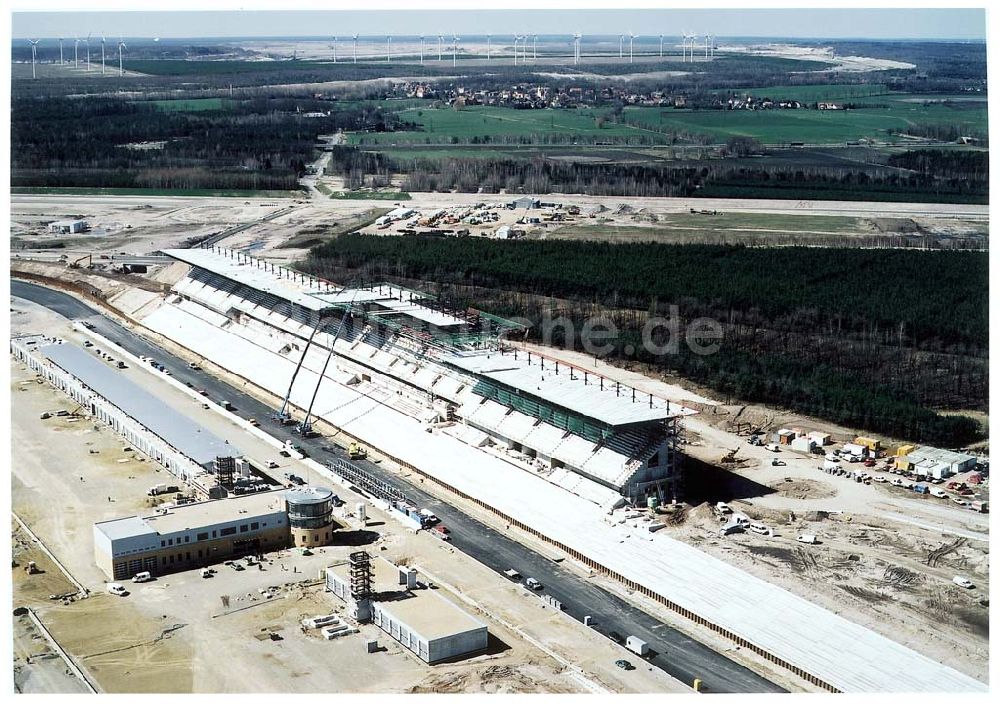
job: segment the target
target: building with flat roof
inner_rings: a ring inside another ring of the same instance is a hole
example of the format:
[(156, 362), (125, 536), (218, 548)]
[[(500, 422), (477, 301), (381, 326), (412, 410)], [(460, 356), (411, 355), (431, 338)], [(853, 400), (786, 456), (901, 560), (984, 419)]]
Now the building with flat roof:
[(61, 220), (48, 223), (48, 229), (50, 233), (69, 234), (84, 233), (88, 228), (88, 222), (82, 219), (75, 219), (71, 220)]
[(82, 349), (58, 339), (39, 335), (12, 337), (10, 344), (12, 353), (41, 377), (76, 401), (86, 414), (109, 426), (136, 449), (161, 465), (170, 473), (207, 495), (215, 484), (216, 462), (233, 463), (237, 451), (230, 445), (125, 377), (118, 371)]
[[(485, 649), (488, 643), (488, 627), (444, 597), (440, 592), (419, 587), (415, 581), (415, 571), (394, 564), (381, 556), (371, 560), (372, 581), (371, 621), (406, 648), (429, 664), (470, 655)], [(349, 604), (353, 601), (350, 569), (346, 563), (326, 569), (327, 589)]]
[[(116, 580), (126, 579), (141, 571), (160, 574), (207, 566), (227, 559), (287, 548), (291, 545), (312, 546), (329, 544), (333, 539), (335, 524), (330, 515), (331, 490), (303, 489), (254, 494), (176, 506), (145, 516), (138, 515), (98, 522), (92, 525), (96, 565), (110, 578)], [(321, 522), (320, 526), (303, 531), (300, 518), (296, 529), (289, 517), (289, 504), (315, 512), (311, 519)], [(300, 534), (308, 533), (308, 540), (292, 539), (293, 530)]]

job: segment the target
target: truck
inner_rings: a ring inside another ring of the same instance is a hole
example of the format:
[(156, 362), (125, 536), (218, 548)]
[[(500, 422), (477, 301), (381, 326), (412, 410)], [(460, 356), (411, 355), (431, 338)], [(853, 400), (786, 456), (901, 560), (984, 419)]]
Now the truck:
[(304, 459), (305, 455), (299, 446), (293, 443), (291, 439), (285, 441), (284, 445), (281, 452), (296, 459)]
[(159, 484), (149, 488), (148, 493), (149, 496), (155, 496), (179, 491), (179, 486), (167, 484)]
[(232, 411), (236, 408), (228, 400), (224, 400), (219, 403), (226, 411)]
[(625, 647), (630, 651), (641, 657), (646, 656), (649, 652), (649, 648), (647, 642), (633, 635), (631, 635), (626, 638)]
[(367, 450), (355, 442), (351, 442), (348, 447), (348, 457), (353, 460), (364, 459), (367, 457)]

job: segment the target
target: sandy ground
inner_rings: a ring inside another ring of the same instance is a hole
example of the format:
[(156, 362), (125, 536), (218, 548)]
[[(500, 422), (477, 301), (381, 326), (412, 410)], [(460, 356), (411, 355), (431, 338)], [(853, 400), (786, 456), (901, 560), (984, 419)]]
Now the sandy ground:
[[(174, 479), (151, 463), (122, 458), (120, 439), (104, 427), (96, 431), (91, 420), (62, 418), (38, 419), (41, 411), (68, 407), (68, 399), (35, 379), (26, 368), (12, 360), (13, 435), (20, 442), (14, 456), (13, 503), (16, 511), (78, 580), (95, 592), (89, 598), (64, 605), (47, 599), (73, 587), (40, 561), (45, 573), (23, 577), (15, 602), (31, 604), (63, 647), (108, 691), (401, 692), (584, 692), (589, 691), (666, 692), (687, 691), (685, 686), (658, 670), (623, 673), (612, 664), (625, 650), (539, 602), (537, 598), (427, 534), (413, 534), (372, 508), (369, 529), (377, 535), (369, 551), (418, 566), (463, 593), (452, 600), (485, 620), (494, 638), (486, 655), (429, 668), (373, 627), (329, 643), (298, 628), (299, 619), (336, 610), (335, 599), (313, 583), (322, 568), (347, 556), (354, 546), (330, 546), (307, 558), (291, 550), (268, 555), (267, 576), (224, 568), (208, 582), (195, 571), (164, 576), (151, 584), (129, 587), (133, 594), (121, 599), (102, 592), (105, 580), (93, 563), (89, 529), (94, 520), (146, 511), (151, 503), (144, 492), (150, 485)], [(272, 449), (221, 417), (204, 412), (195, 402), (144, 371), (131, 368), (123, 372), (254, 456), (264, 457)], [(14, 328), (79, 338), (60, 317), (38, 308), (15, 302)], [(357, 661), (365, 639), (375, 639), (388, 650)], [(261, 583), (283, 588), (275, 600), (257, 605)], [(42, 690), (56, 681), (23, 675), (24, 690)], [(283, 460), (282, 464), (308, 479), (317, 476), (299, 462)], [(361, 497), (338, 487), (346, 511)], [(231, 595), (233, 612), (222, 615), (221, 594)], [(261, 634), (263, 627), (283, 636), (277, 643)], [(357, 528), (357, 521), (347, 516), (339, 521), (345, 529)], [(231, 672), (232, 662), (255, 670)]]

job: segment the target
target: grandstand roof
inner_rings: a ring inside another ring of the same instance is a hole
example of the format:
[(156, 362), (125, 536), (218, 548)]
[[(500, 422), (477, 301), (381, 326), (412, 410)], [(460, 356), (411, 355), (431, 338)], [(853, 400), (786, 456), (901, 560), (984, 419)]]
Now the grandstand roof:
[(502, 354), (494, 350), (488, 351), (464, 352), (447, 357), (444, 361), (458, 368), (499, 383), (578, 414), (614, 426), (661, 420), (695, 412), (665, 400), (614, 382), (608, 379), (601, 380), (599, 375), (590, 372), (586, 377), (579, 369), (572, 370), (565, 364), (556, 369), (554, 362), (535, 355), (529, 364), (528, 356), (522, 352), (515, 358), (513, 353)]
[(210, 249), (170, 249), (162, 251), (167, 255), (181, 261), (210, 271), (234, 281), (316, 311), (351, 303), (371, 303), (383, 310), (380, 314), (408, 316), (436, 327), (452, 327), (468, 324), (464, 320), (413, 302), (418, 295), (413, 291), (387, 284), (378, 285), (368, 288), (341, 288), (331, 283), (272, 264), (246, 254), (233, 255), (235, 251)]

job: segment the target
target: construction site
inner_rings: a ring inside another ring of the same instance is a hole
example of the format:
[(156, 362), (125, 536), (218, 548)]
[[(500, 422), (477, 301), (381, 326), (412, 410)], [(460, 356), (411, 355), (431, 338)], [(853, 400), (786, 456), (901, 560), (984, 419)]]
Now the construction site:
[[(17, 263), (13, 285), (11, 395), (19, 411), (13, 433), (24, 440), (14, 459), (15, 563), (16, 631), (21, 685), (112, 691), (429, 691), (532, 692), (985, 691), (988, 674), (988, 474), (984, 461), (863, 440), (851, 431), (783, 412), (724, 405), (710, 395), (551, 347), (517, 343), (520, 323), (479, 311), (454, 310), (432, 295), (390, 282), (332, 283), (296, 271), (287, 244), (303, 227), (287, 223), (296, 205), (271, 204), (192, 249), (167, 223), (136, 256), (97, 240), (83, 264), (42, 252)], [(222, 651), (256, 669), (238, 679), (199, 659)], [(350, 674), (322, 672), (340, 654), (353, 660)], [(32, 659), (47, 642), (60, 659)], [(193, 202), (167, 211), (221, 209)], [(97, 628), (125, 625), (128, 632), (106, 633)], [(145, 266), (126, 272), (111, 263)]]

